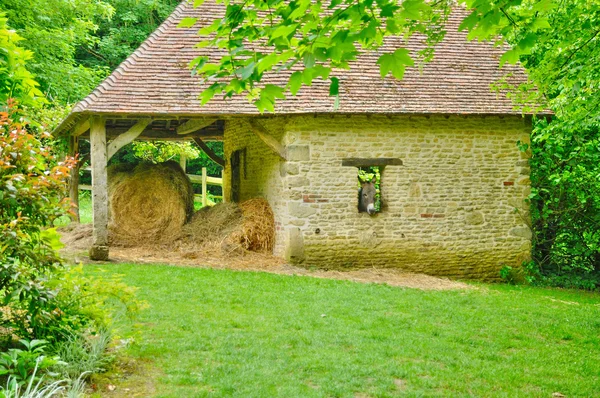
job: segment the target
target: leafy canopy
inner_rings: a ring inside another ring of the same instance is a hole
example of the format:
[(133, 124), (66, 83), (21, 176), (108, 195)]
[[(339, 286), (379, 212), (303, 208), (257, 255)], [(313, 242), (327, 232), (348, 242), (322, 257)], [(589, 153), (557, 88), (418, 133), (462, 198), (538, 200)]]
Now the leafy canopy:
[[(226, 10), (225, 16), (200, 29), (199, 34), (205, 39), (197, 45), (224, 49), (224, 54), (220, 58), (198, 57), (190, 64), (193, 71), (212, 84), (202, 93), (201, 100), (205, 104), (215, 95), (220, 94), (226, 97), (245, 93), (261, 111), (273, 111), (276, 100), (285, 97), (286, 92), (296, 94), (303, 85), (310, 86), (315, 79), (330, 80), (330, 95), (339, 97), (339, 79), (336, 75), (341, 69), (349, 69), (361, 51), (372, 51), (378, 49), (387, 35), (403, 35), (407, 38), (417, 32), (427, 34), (429, 44), (433, 45), (443, 38), (443, 24), (450, 10), (450, 0), (441, 0), (434, 4), (423, 0), (407, 0), (400, 3), (394, 0), (332, 0), (328, 2), (305, 0), (253, 0), (245, 1), (223, 0)], [(399, 49), (392, 53), (381, 55), (378, 62), (382, 76), (392, 75), (401, 79), (406, 67), (414, 64), (413, 56), (425, 60), (432, 56), (431, 46), (417, 54), (411, 54), (405, 49)], [(289, 70), (287, 83), (281, 86), (259, 84), (264, 74)], [(180, 23), (180, 27), (191, 27), (197, 21), (193, 18), (185, 18)], [(202, 1), (194, 1), (198, 6)]]
[(43, 93), (38, 89), (39, 84), (35, 80), (32, 74), (27, 68), (27, 64), (33, 57), (32, 53), (19, 46), (19, 42), (23, 40), (17, 33), (9, 29), (7, 23), (8, 21), (4, 13), (0, 12), (0, 103), (5, 105), (10, 98), (15, 99), (24, 105), (33, 105), (43, 100)]
[(96, 40), (94, 33), (98, 29), (97, 21), (112, 17), (113, 9), (107, 2), (96, 0), (81, 0), (73, 1), (51, 0), (2, 0), (2, 8), (8, 18), (10, 25), (24, 39), (22, 45), (34, 55), (28, 61), (28, 68), (35, 76), (42, 90), (49, 99), (63, 104), (78, 101), (88, 94), (105, 74), (106, 70), (88, 68), (77, 62), (78, 52), (91, 50)]
[[(295, 95), (303, 85), (310, 86), (315, 78), (330, 80), (330, 95), (339, 96), (339, 72), (350, 67), (360, 51), (379, 50), (386, 36), (401, 36), (407, 39), (416, 33), (423, 34), (429, 46), (416, 55), (403, 48), (398, 48), (394, 52), (381, 54), (377, 62), (382, 76), (391, 75), (401, 80), (406, 67), (414, 66), (415, 61), (427, 61), (434, 56), (434, 45), (444, 38), (444, 23), (455, 2), (448, 0), (431, 1), (419, 0), (334, 0), (322, 1), (300, 0), (289, 1), (277, 0), (216, 0), (225, 6), (225, 15), (204, 26), (199, 32), (203, 39), (198, 47), (212, 46), (224, 50), (218, 57), (198, 57), (189, 66), (205, 81), (212, 84), (200, 95), (203, 104), (216, 95), (228, 96), (246, 94), (261, 111), (273, 111), (275, 101), (288, 93)], [(579, 113), (584, 118), (590, 110), (598, 109), (598, 37), (600, 33), (597, 2), (585, 0), (461, 0), (458, 5), (472, 11), (462, 22), (460, 30), (468, 30), (470, 39), (489, 40), (499, 45), (509, 44), (500, 61), (501, 65), (522, 61), (529, 72), (530, 82), (519, 87), (511, 87), (500, 81), (496, 88), (509, 90), (515, 101), (527, 110), (561, 107), (557, 112)], [(287, 83), (277, 86), (260, 84), (264, 74), (289, 70)], [(196, 18), (184, 18), (179, 26), (188, 27), (195, 25)], [(201, 5), (203, 0), (195, 0), (194, 5)]]

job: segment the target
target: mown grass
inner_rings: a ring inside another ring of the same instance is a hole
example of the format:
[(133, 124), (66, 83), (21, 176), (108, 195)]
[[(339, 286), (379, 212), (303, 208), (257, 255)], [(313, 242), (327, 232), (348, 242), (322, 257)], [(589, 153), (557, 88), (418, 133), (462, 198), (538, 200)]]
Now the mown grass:
[(139, 296), (152, 306), (141, 314), (138, 342), (131, 349), (131, 355), (152, 363), (161, 375), (154, 382), (156, 396), (165, 397), (384, 397), (399, 396), (530, 396), (549, 397), (557, 391), (567, 396), (592, 397), (600, 393), (600, 296), (592, 293), (497, 285), (480, 285), (478, 289), (457, 291), (425, 291), (370, 284), (263, 273), (127, 264), (88, 267), (91, 273), (101, 268), (124, 274), (127, 283), (140, 287)]

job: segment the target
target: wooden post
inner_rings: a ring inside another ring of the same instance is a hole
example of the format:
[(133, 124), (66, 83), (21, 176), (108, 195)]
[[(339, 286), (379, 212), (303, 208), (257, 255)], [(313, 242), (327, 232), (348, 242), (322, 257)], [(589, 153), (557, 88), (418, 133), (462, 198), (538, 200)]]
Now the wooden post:
[[(72, 206), (71, 209), (71, 215), (72, 221), (80, 222), (79, 201), (79, 158), (74, 165), (71, 174), (69, 188), (69, 194)], [(78, 137), (74, 136), (69, 136), (69, 156), (75, 157), (78, 152)]]
[(92, 175), (92, 196), (93, 218), (93, 235), (92, 246), (89, 253), (90, 259), (103, 261), (108, 259), (109, 252), (108, 243), (108, 195), (107, 172), (107, 165), (108, 159), (107, 154), (106, 135), (105, 120), (98, 117), (92, 117), (90, 120), (90, 144)]
[(207, 171), (205, 167), (203, 167), (202, 170), (202, 207), (208, 206), (207, 205), (208, 201), (207, 200)]
[(184, 170), (182, 171), (186, 172), (186, 167), (187, 159), (185, 154), (181, 153), (179, 163), (180, 161), (180, 167)]
[(222, 180), (221, 189), (221, 199), (223, 203), (225, 203), (229, 201), (226, 199), (225, 190), (225, 184), (224, 173), (225, 171), (224, 166), (221, 170), (221, 182)]

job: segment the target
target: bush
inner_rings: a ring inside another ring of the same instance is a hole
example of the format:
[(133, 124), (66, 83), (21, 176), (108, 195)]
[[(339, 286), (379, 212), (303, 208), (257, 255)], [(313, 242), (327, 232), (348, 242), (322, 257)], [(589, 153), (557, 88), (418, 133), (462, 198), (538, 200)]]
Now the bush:
[(533, 225), (533, 252), (534, 264), (528, 264), (527, 269), (535, 282), (556, 286), (594, 289), (600, 286), (600, 131), (598, 124), (572, 124), (555, 120), (550, 124), (541, 119), (535, 126), (532, 137), (531, 177), (532, 181), (531, 205)]
[(52, 225), (53, 220), (68, 211), (69, 201), (63, 196), (73, 160), (58, 161), (43, 143), (43, 139), (49, 139), (49, 134), (42, 134), (39, 140), (22, 124), (12, 119), (13, 114), (0, 111), (0, 243), (0, 299), (2, 303), (2, 336), (5, 345), (15, 338), (30, 338), (41, 337), (51, 339), (45, 332), (61, 315), (54, 302), (57, 292), (45, 284), (62, 264), (56, 252), (59, 241), (54, 229), (43, 229)]
[(28, 383), (39, 381), (41, 377), (40, 373), (60, 363), (59, 357), (56, 356), (50, 357), (44, 354), (47, 348), (47, 342), (43, 340), (34, 340), (30, 341), (24, 340), (19, 341), (25, 348), (25, 350), (14, 348), (0, 354), (0, 380), (9, 385), (14, 384), (21, 386)]

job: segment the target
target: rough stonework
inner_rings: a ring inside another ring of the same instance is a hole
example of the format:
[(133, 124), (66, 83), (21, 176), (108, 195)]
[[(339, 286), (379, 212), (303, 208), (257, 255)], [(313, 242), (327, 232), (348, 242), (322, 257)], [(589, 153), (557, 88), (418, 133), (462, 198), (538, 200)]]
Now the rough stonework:
[[(245, 148), (241, 182), (241, 200), (256, 196), (265, 197), (271, 204), (275, 213), (277, 229), (275, 254), (287, 257), (289, 261), (322, 268), (397, 267), (416, 272), (465, 278), (497, 279), (502, 265), (516, 266), (529, 257), (531, 236), (526, 199), (530, 192), (528, 154), (518, 151), (517, 141), (528, 142), (531, 122), (518, 116), (355, 116), (295, 116), (264, 119), (260, 122), (288, 149), (288, 161), (283, 161), (253, 134), (248, 123), (242, 118), (227, 120), (225, 130), (225, 152), (228, 160), (234, 150)], [(357, 168), (342, 165), (343, 158), (401, 158), (403, 165), (384, 166), (381, 177), (382, 211), (373, 217), (357, 211)], [(226, 182), (231, 179), (229, 163), (225, 173)]]

